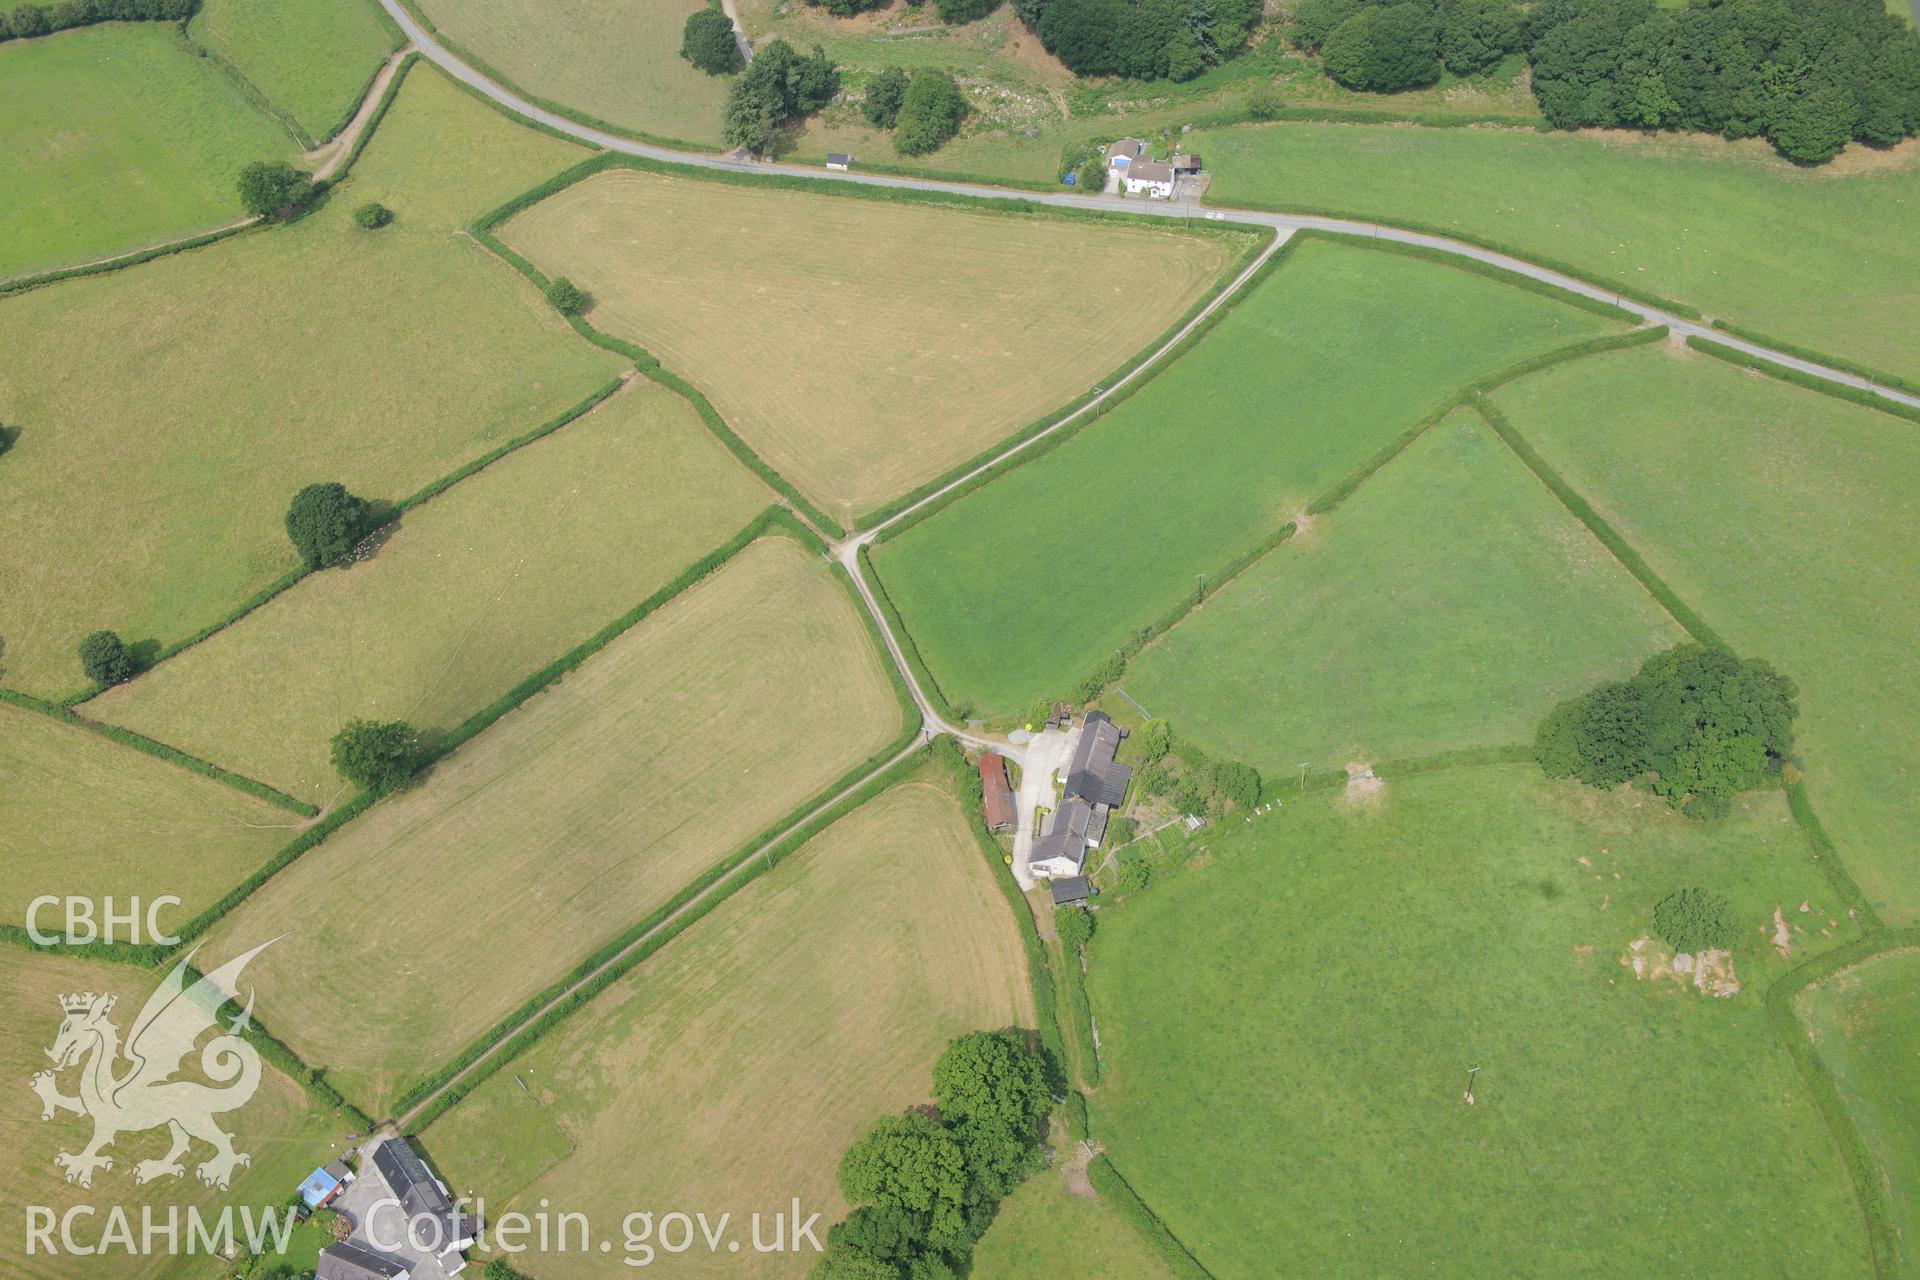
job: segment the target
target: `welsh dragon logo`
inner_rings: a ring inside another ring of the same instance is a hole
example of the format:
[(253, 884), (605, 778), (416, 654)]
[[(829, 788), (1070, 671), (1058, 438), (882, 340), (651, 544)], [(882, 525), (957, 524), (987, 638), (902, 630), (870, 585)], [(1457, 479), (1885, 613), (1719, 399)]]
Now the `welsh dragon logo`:
[[(41, 1100), (43, 1121), (67, 1111), (93, 1119), (93, 1137), (77, 1155), (61, 1151), (54, 1160), (69, 1182), (90, 1188), (95, 1170), (112, 1170), (113, 1159), (101, 1153), (120, 1135), (166, 1126), (172, 1142), (164, 1156), (138, 1162), (133, 1170), (136, 1183), (184, 1174), (183, 1159), (196, 1139), (213, 1147), (213, 1155), (196, 1166), (199, 1180), (224, 1191), (237, 1167), (251, 1164), (249, 1155), (235, 1150), (231, 1136), (215, 1123), (214, 1116), (241, 1108), (254, 1094), (262, 1077), (259, 1053), (240, 1036), (250, 1022), (254, 993), (226, 1031), (200, 1044), (204, 1033), (219, 1029), (218, 1010), (236, 998), (240, 973), (271, 941), (248, 951), (189, 985), (185, 976), (194, 952), (181, 960), (147, 1000), (123, 1041), (110, 1017), (118, 997), (90, 992), (61, 996), (63, 1022), (47, 1055), (54, 1065), (31, 1076), (30, 1086)], [(78, 1096), (63, 1094), (58, 1077), (78, 1068)], [(174, 1078), (192, 1064), (206, 1080)]]

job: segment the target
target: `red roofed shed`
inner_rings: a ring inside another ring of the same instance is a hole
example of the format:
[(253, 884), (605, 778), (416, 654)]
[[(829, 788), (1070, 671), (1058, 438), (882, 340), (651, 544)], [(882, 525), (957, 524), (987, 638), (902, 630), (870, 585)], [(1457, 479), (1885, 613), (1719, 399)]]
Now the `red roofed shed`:
[(985, 821), (990, 830), (1012, 829), (1015, 825), (1015, 808), (1004, 759), (995, 753), (986, 751), (979, 759), (978, 768), (983, 788), (983, 805)]

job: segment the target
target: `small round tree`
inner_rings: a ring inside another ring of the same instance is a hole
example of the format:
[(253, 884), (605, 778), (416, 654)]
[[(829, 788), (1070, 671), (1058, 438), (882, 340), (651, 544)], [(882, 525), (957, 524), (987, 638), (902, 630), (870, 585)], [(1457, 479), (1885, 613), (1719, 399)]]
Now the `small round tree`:
[(725, 75), (741, 70), (746, 64), (739, 47), (731, 21), (716, 3), (690, 14), (684, 26), (681, 56), (709, 75)]
[(262, 217), (282, 216), (298, 208), (310, 196), (312, 184), (307, 174), (284, 161), (252, 163), (242, 168), (235, 184), (243, 206), (249, 213)]
[(550, 304), (564, 314), (575, 315), (583, 309), (587, 300), (585, 293), (564, 276), (554, 280), (546, 289), (546, 297)]
[(1738, 933), (1730, 902), (1725, 898), (1699, 886), (1680, 888), (1656, 904), (1653, 914), (1653, 930), (1663, 940), (1680, 952), (1693, 953), (1705, 950), (1730, 948)]
[(342, 728), (331, 742), (331, 759), (337, 771), (350, 782), (364, 789), (383, 794), (402, 785), (411, 778), (415, 768), (416, 730), (405, 721), (379, 722), (355, 718)]
[(286, 516), (286, 526), (290, 538), (308, 566), (317, 569), (345, 560), (370, 523), (370, 503), (349, 493), (338, 481), (309, 485), (297, 493)]
[(356, 223), (364, 229), (373, 230), (381, 228), (391, 223), (394, 217), (392, 211), (378, 202), (367, 202), (358, 207), (353, 214)]
[(135, 662), (132, 654), (122, 639), (114, 631), (102, 630), (90, 634), (81, 641), (78, 652), (84, 672), (88, 679), (103, 685), (118, 684), (131, 678), (135, 673)]

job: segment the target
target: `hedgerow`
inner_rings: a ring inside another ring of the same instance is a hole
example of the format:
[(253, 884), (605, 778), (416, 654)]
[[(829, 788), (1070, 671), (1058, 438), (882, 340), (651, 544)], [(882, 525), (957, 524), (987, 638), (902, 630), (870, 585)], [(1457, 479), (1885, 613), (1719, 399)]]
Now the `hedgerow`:
[[(548, 421), (508, 440), (383, 509), (384, 518), (361, 536), (368, 536), (397, 522), (404, 514), (510, 454), (576, 420), (621, 389), (625, 379), (616, 377)], [(253, 594), (220, 619), (158, 651), (146, 669), (163, 662), (225, 630), (317, 571), (303, 564)], [(69, 708), (80, 705), (104, 692), (104, 687), (96, 685), (62, 696), (58, 704)]]
[(1213, 1280), (1211, 1275), (1140, 1198), (1112, 1164), (1108, 1157), (1103, 1154), (1092, 1157), (1087, 1166), (1088, 1179), (1105, 1204), (1131, 1225), (1176, 1275), (1193, 1280)]
[[(896, 760), (809, 819), (804, 814), (848, 785), (844, 778), (709, 869), (666, 904), (601, 947), (468, 1046), (456, 1058), (410, 1088), (393, 1106), (394, 1117), (407, 1116), (410, 1109), (431, 1096), (431, 1102), (411, 1120), (411, 1127), (424, 1128), (584, 1004), (756, 878), (763, 875), (838, 819), (912, 774), (928, 753), (924, 749)], [(445, 1086), (476, 1063), (481, 1065), (451, 1087)], [(896, 755), (905, 748), (891, 745), (887, 754)], [(873, 767), (869, 762), (856, 768), (856, 775)]]
[(1693, 638), (1706, 645), (1724, 647), (1724, 643), (1700, 615), (1682, 601), (1618, 532), (1531, 447), (1494, 404), (1479, 397), (1471, 401), (1471, 407), (1578, 520), (1591, 532)]
[[(660, 907), (601, 946), (470, 1043), (451, 1059), (408, 1089), (395, 1104), (395, 1114), (402, 1114), (513, 1034), (519, 1026), (571, 986), (660, 925), (718, 881), (733, 873), (740, 863), (819, 806), (908, 748), (921, 731), (917, 707), (892, 663), (883, 663), (904, 718), (900, 733), (811, 798), (778, 819), (733, 854), (708, 868)], [(691, 586), (720, 569), (751, 542), (770, 534), (791, 537), (818, 553), (825, 545), (790, 513), (777, 506), (766, 510), (732, 539), (590, 639), (533, 673), (495, 703), (475, 714), (434, 747), (421, 766), (446, 756), (498, 719), (573, 670), (608, 643)], [(854, 604), (876, 645), (882, 645), (871, 618), (855, 599)], [(844, 591), (854, 592), (841, 570), (836, 575)]]
[(0, 700), (82, 728), (118, 743), (221, 783), (301, 816), (309, 817), (319, 812), (314, 806), (295, 799), (264, 783), (233, 772), (128, 729), (95, 721), (77, 714), (68, 706), (9, 689), (0, 689)]
[(1859, 388), (1834, 382), (1754, 356), (1735, 348), (1697, 336), (1688, 336), (1687, 343), (1690, 348), (1743, 368), (1764, 374), (1777, 380), (1920, 423), (1920, 409), (1898, 402)]

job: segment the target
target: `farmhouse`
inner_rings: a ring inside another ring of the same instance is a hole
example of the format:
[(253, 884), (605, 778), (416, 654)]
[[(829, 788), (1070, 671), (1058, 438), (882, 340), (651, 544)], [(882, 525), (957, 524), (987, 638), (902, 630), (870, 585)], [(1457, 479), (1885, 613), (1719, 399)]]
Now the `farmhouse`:
[(995, 831), (1012, 829), (1016, 824), (1015, 805), (1004, 758), (992, 752), (986, 752), (979, 758), (978, 769), (982, 784), (982, 797), (985, 822), (989, 829)]
[(1115, 758), (1123, 734), (1101, 711), (1088, 712), (1067, 771), (1062, 802), (1053, 814), (1047, 830), (1035, 844), (1027, 864), (1034, 875), (1057, 879), (1080, 876), (1088, 849), (1099, 845), (1104, 836), (1112, 810), (1124, 801), (1132, 770)]
[(1107, 149), (1107, 162), (1109, 169), (1124, 173), (1136, 160), (1151, 159), (1147, 155), (1147, 145), (1142, 139), (1124, 138), (1113, 142)]
[(1172, 197), (1174, 186), (1174, 171), (1172, 166), (1165, 163), (1144, 160), (1134, 162), (1123, 175), (1122, 180), (1126, 194), (1144, 194), (1153, 199), (1166, 199)]

